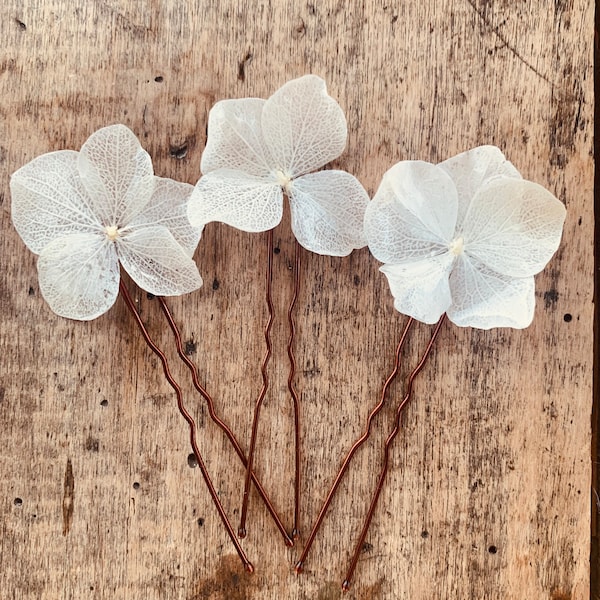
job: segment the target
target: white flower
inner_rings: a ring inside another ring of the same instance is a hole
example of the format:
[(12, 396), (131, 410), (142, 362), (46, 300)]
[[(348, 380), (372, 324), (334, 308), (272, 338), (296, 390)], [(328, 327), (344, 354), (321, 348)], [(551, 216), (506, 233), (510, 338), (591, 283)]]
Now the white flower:
[(200, 226), (212, 221), (221, 221), (244, 231), (257, 232), (272, 229), (281, 221), (283, 209), (283, 192), (289, 197), (293, 231), (299, 243), (309, 250), (322, 254), (342, 256), (366, 245), (363, 232), (364, 211), (369, 200), (365, 190), (355, 177), (343, 171), (335, 170), (312, 172), (339, 156), (345, 147), (347, 135), (346, 121), (342, 109), (327, 93), (324, 80), (312, 75), (308, 75), (287, 83), (266, 100), (252, 98), (220, 101), (209, 111), (208, 138), (201, 165), (203, 176), (197, 184), (189, 203), (188, 212), (191, 223)]
[(53, 311), (61, 316), (82, 320), (91, 320), (106, 312), (115, 302), (119, 288), (119, 262), (140, 287), (154, 295), (178, 295), (198, 288), (202, 281), (192, 257), (202, 231), (189, 225), (185, 205), (193, 186), (154, 176), (150, 156), (143, 150), (134, 134), (124, 125), (114, 125), (96, 131), (85, 143), (80, 151), (58, 151), (39, 156), (14, 173), (11, 179), (12, 215), (14, 226), (30, 250), (38, 255), (39, 289)]
[(376, 194), (366, 211), (365, 231), (370, 249), (374, 256), (385, 264), (380, 270), (387, 276), (397, 310), (427, 323), (435, 323), (445, 311), (456, 325), (481, 328), (504, 327), (525, 328), (532, 322), (535, 301), (533, 276), (542, 270), (558, 247), (566, 212), (562, 203), (541, 186), (523, 179), (497, 147), (482, 146), (456, 156), (437, 165), (418, 161), (399, 162), (386, 173)]

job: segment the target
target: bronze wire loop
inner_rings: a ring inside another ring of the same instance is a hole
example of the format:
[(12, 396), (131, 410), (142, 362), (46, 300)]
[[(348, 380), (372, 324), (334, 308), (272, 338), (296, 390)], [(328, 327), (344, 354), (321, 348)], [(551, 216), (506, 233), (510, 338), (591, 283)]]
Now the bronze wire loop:
[[(164, 298), (158, 296), (158, 301), (175, 338), (178, 355), (190, 370), (194, 387), (202, 396), (206, 402), (209, 414), (214, 423), (224, 432), (233, 447), (244, 467), (247, 468), (248, 461), (234, 433), (216, 413), (213, 399), (204, 387), (200, 384), (198, 376), (198, 369), (185, 353), (183, 347), (181, 334), (167, 305)], [(288, 534), (277, 512), (271, 502), (267, 494), (254, 472), (252, 470), (251, 477), (259, 494), (266, 506), (282, 536), (287, 546), (291, 547), (294, 543)]]
[(147, 344), (154, 353), (160, 358), (166, 379), (176, 393), (178, 409), (189, 425), (190, 433), (190, 442), (196, 459), (212, 499), (230, 538), (247, 572), (252, 573), (254, 568), (240, 544), (228, 519), (211, 480), (197, 445), (196, 438), (196, 424), (193, 418), (187, 411), (183, 402), (182, 392), (180, 387), (171, 374), (165, 354), (159, 349), (150, 336), (145, 326), (130, 294), (122, 280), (119, 285), (122, 296), (135, 319)]
[(352, 458), (357, 451), (370, 436), (372, 421), (383, 408), (386, 398), (388, 389), (390, 385), (396, 377), (399, 370), (401, 353), (407, 339), (409, 331), (414, 321), (414, 318), (409, 318), (402, 333), (401, 338), (397, 346), (395, 356), (395, 362), (393, 370), (387, 379), (383, 387), (379, 403), (374, 407), (368, 416), (366, 426), (364, 432), (356, 441), (348, 452), (327, 496), (324, 502), (300, 557), (295, 566), (296, 573), (301, 573), (305, 561), (331, 502), (347, 469)]
[(299, 294), (300, 278), (301, 246), (297, 240), (295, 242), (295, 258), (294, 263), (295, 275), (294, 292), (288, 310), (288, 317), (290, 332), (287, 349), (290, 366), (288, 378), (288, 389), (292, 398), (294, 415), (294, 438), (295, 460), (294, 497), (294, 514), (293, 521), (292, 538), (296, 539), (299, 535), (300, 488), (300, 412), (298, 395), (294, 384), (294, 380), (296, 369), (296, 362), (294, 352), (294, 342), (296, 330), (294, 316), (294, 309)]
[(351, 562), (342, 585), (342, 589), (344, 592), (349, 590), (351, 580), (355, 570), (360, 554), (365, 539), (388, 471), (389, 461), (389, 450), (392, 443), (400, 429), (402, 412), (405, 407), (411, 398), (413, 382), (415, 378), (423, 368), (430, 354), (436, 339), (446, 318), (446, 314), (443, 314), (436, 326), (428, 344), (418, 364), (408, 377), (405, 395), (399, 405), (396, 412), (395, 426), (386, 440), (384, 447), (384, 459), (383, 466), (380, 472), (378, 482), (361, 532), (357, 542)]
[(269, 314), (268, 321), (264, 331), (266, 346), (266, 352), (261, 367), (261, 371), (263, 382), (262, 388), (256, 402), (253, 418), (250, 445), (243, 494), (239, 528), (238, 529), (238, 536), (243, 539), (246, 535), (246, 523), (249, 499), (250, 482), (253, 464), (258, 428), (260, 410), (269, 385), (269, 381), (267, 373), (267, 368), (272, 352), (272, 345), (270, 335), (272, 326), (274, 319), (274, 308), (272, 298), (273, 251), (274, 249), (273, 239), (274, 235), (273, 228), (267, 232), (267, 250), (268, 260), (266, 274), (266, 298)]

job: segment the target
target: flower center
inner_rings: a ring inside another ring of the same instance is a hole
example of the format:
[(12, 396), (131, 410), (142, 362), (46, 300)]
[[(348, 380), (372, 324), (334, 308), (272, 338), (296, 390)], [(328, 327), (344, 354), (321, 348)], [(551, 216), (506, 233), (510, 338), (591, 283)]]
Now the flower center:
[(449, 248), (450, 252), (456, 256), (461, 255), (464, 251), (464, 241), (463, 236), (455, 239), (450, 243)]
[(275, 174), (278, 183), (287, 194), (290, 191), (292, 183), (292, 179), (290, 175), (286, 172), (282, 170), (277, 170)]
[(107, 237), (110, 241), (115, 241), (119, 236), (119, 230), (116, 225), (113, 225), (105, 227), (105, 233)]

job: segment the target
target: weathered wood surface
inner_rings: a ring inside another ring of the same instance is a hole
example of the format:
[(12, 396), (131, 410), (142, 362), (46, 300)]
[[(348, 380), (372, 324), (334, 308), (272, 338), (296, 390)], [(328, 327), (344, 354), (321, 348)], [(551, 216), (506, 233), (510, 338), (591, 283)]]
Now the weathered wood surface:
[[(244, 575), (196, 470), (188, 467), (188, 432), (154, 355), (147, 349), (121, 299), (108, 314), (88, 324), (53, 316), (39, 295), (34, 258), (10, 225), (9, 174), (35, 156), (50, 150), (79, 147), (96, 128), (119, 121), (132, 128), (153, 157), (156, 174), (194, 183), (198, 178), (208, 110), (218, 98), (269, 95), (290, 78), (309, 72), (323, 76), (348, 116), (348, 148), (336, 164), (358, 176), (372, 195), (384, 171), (397, 160), (414, 158), (437, 161), (484, 142), (499, 145), (524, 175), (552, 190), (569, 208), (562, 247), (545, 272), (538, 276), (535, 324), (526, 330), (473, 331), (446, 326), (416, 391), (393, 451), (392, 467), (348, 599), (586, 599), (589, 591), (593, 227), (592, 86), (593, 3), (584, 0), (364, 2), (166, 2), (5, 0), (0, 9), (0, 189), (2, 204), (0, 459), (0, 597), (5, 598), (327, 599), (340, 597), (340, 584), (372, 489), (393, 407), (376, 421), (374, 438), (356, 460), (300, 578), (291, 569), (300, 549), (287, 550), (254, 494), (245, 546), (257, 569), (253, 576)], [(303, 482), (302, 531), (305, 537), (344, 453), (357, 435), (391, 367), (403, 318), (394, 312), (386, 282), (366, 249), (340, 260), (303, 253), (302, 286), (298, 306), (297, 385), (302, 397)], [(208, 225), (196, 256), (206, 284), (201, 291), (170, 302), (208, 389), (247, 449), (253, 403), (260, 388), (260, 361), (263, 356), (265, 237)], [(256, 468), (288, 523), (292, 512), (291, 404), (286, 389), (286, 308), (292, 289), (293, 242), (287, 219), (276, 229), (275, 290), (277, 316), (272, 381), (261, 426)], [(139, 295), (143, 316), (169, 355), (201, 426), (200, 444), (223, 501), (236, 525), (243, 472), (221, 434), (212, 424), (176, 358), (158, 306)], [(431, 330), (421, 325), (412, 338), (405, 366), (413, 365)], [(402, 392), (398, 380), (391, 399)]]

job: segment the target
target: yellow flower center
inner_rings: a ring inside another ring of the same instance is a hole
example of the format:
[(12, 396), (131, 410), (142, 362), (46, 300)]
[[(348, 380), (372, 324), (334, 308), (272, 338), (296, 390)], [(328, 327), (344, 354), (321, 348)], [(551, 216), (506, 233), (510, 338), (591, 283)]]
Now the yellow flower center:
[(292, 183), (292, 179), (290, 175), (282, 170), (278, 170), (275, 175), (278, 183), (287, 194), (291, 188)]
[(119, 231), (117, 227), (118, 226), (113, 225), (105, 227), (105, 233), (109, 240), (111, 241), (115, 241), (119, 235)]
[(462, 236), (453, 240), (450, 244), (449, 248), (450, 252), (456, 256), (461, 255), (464, 251), (464, 240)]

